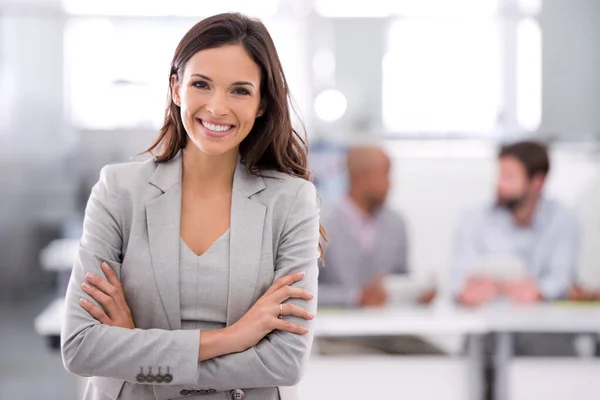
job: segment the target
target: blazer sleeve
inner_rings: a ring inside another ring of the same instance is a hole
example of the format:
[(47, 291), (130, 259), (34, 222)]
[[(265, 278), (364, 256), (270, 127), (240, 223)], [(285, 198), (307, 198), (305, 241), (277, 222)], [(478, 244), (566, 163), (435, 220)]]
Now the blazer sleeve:
[(81, 289), (86, 273), (92, 272), (103, 277), (100, 267), (103, 260), (110, 264), (120, 277), (122, 254), (123, 228), (121, 220), (122, 209), (117, 191), (115, 171), (116, 166), (103, 168), (98, 182), (93, 188), (86, 208), (82, 236), (78, 253), (72, 272), (66, 295), (65, 315), (61, 335), (61, 348), (64, 365), (68, 371), (81, 376), (96, 376), (112, 378), (135, 383), (137, 374), (143, 369), (147, 374), (150, 367), (156, 373), (161, 366), (164, 374), (169, 366), (173, 385), (195, 383), (197, 379), (198, 363), (199, 331), (179, 331), (128, 329), (103, 325), (86, 312), (80, 305), (80, 299), (85, 298), (99, 305)]
[[(311, 351), (314, 333), (314, 322), (287, 315), (286, 320), (309, 329), (309, 333), (302, 335), (277, 330), (270, 333), (255, 346), (243, 352), (226, 355), (207, 360), (199, 363), (198, 384), (204, 388), (211, 388), (218, 391), (229, 390), (237, 388), (252, 388), (296, 385), (300, 381)], [(275, 279), (297, 272), (306, 271), (305, 277), (294, 286), (304, 288), (316, 296), (312, 300), (292, 299), (287, 301), (307, 309), (315, 315), (317, 310), (319, 218), (316, 189), (312, 183), (304, 181), (298, 190), (287, 217), (279, 244), (275, 268)]]

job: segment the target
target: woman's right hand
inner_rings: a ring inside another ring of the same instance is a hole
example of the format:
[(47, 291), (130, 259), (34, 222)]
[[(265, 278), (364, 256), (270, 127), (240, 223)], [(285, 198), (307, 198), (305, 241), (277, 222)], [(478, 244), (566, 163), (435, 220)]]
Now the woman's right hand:
[(280, 330), (300, 334), (308, 333), (307, 329), (280, 318), (280, 311), (282, 316), (291, 315), (309, 320), (314, 319), (313, 315), (303, 308), (291, 303), (281, 304), (290, 298), (297, 298), (307, 300), (311, 300), (314, 296), (304, 289), (290, 286), (304, 278), (304, 273), (295, 273), (277, 279), (241, 319), (228, 328), (235, 342), (235, 347), (239, 353), (255, 345), (268, 334), (274, 330)]

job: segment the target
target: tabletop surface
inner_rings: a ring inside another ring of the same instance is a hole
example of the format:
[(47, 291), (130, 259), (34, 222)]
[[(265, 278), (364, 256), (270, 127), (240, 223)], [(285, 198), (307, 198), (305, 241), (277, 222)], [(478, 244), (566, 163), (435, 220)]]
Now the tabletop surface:
[[(540, 332), (583, 332), (600, 333), (600, 304), (547, 303), (528, 306), (519, 306), (506, 303), (492, 305), (476, 309), (467, 309), (458, 307), (439, 305), (427, 306), (391, 306), (379, 309), (335, 309), (325, 308), (319, 309), (316, 321), (315, 336), (368, 336), (391, 335), (463, 334), (479, 334), (496, 331)], [(39, 335), (59, 335), (64, 314), (64, 298), (56, 298), (35, 320), (35, 328)]]

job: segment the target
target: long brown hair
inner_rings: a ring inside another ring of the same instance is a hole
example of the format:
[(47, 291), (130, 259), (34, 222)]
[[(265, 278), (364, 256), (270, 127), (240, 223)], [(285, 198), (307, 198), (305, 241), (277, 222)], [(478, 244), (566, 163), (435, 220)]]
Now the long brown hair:
[[(261, 103), (265, 110), (263, 115), (255, 121), (253, 128), (245, 139), (241, 142), (239, 150), (241, 159), (249, 173), (260, 176), (260, 170), (274, 170), (310, 181), (310, 173), (307, 167), (307, 140), (292, 127), (290, 112), (291, 99), (287, 82), (275, 46), (269, 33), (262, 22), (237, 13), (225, 13), (206, 18), (195, 25), (184, 35), (176, 49), (170, 68), (168, 96), (164, 122), (155, 141), (145, 152), (153, 154), (157, 148), (161, 151), (153, 158), (158, 163), (171, 160), (187, 144), (187, 135), (181, 119), (179, 108), (173, 101), (171, 87), (171, 78), (174, 74), (180, 81), (186, 65), (193, 55), (202, 50), (233, 44), (243, 46), (249, 56), (261, 69)], [(324, 227), (320, 225), (319, 230), (322, 239), (325, 243), (327, 239)], [(320, 241), (319, 250), (323, 257), (323, 248)]]

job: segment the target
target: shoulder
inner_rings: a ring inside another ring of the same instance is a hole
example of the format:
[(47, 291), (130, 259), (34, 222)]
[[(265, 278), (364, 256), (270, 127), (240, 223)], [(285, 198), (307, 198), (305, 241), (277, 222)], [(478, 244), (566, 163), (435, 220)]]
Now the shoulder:
[(285, 218), (293, 212), (312, 214), (319, 211), (319, 200), (316, 189), (313, 183), (302, 178), (278, 172), (269, 171), (261, 175), (266, 188), (258, 194), (262, 203), (272, 210), (274, 215)]
[(271, 198), (279, 198), (304, 202), (317, 203), (317, 192), (313, 183), (305, 179), (295, 176), (288, 175), (280, 172), (273, 171), (269, 171), (263, 174), (263, 181), (265, 185), (264, 194)]
[(397, 226), (406, 227), (406, 220), (404, 216), (401, 212), (391, 208), (386, 207), (381, 210), (381, 216), (384, 221), (388, 221), (392, 223)]
[(578, 224), (577, 218), (575, 212), (570, 208), (555, 200), (547, 199), (543, 198), (541, 201), (541, 206), (542, 204), (544, 214), (542, 219), (552, 220), (556, 224), (562, 227), (572, 227), (576, 228)]
[(489, 225), (493, 219), (502, 218), (504, 217), (504, 211), (491, 204), (477, 207), (466, 210), (461, 213), (459, 217), (458, 224), (459, 228), (476, 228)]
[(119, 196), (127, 196), (139, 190), (143, 187), (147, 187), (147, 183), (156, 170), (158, 164), (151, 159), (144, 161), (136, 161), (105, 165), (102, 169), (101, 168), (99, 182), (104, 185), (112, 193)]

